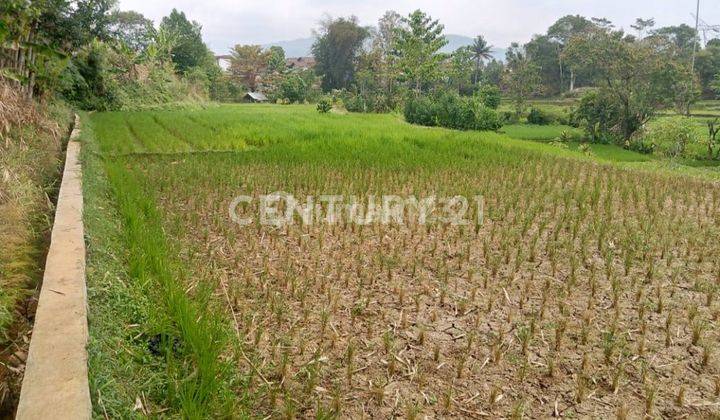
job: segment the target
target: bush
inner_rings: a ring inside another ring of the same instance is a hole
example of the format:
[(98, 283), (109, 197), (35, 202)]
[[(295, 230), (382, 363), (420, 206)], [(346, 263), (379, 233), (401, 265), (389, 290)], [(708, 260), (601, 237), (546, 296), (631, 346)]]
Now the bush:
[(437, 115), (436, 107), (433, 101), (428, 97), (424, 97), (411, 98), (406, 101), (404, 111), (404, 115), (407, 122), (414, 124), (428, 126), (436, 126), (436, 113)]
[(59, 92), (62, 98), (76, 107), (85, 110), (95, 110), (100, 111), (141, 109), (153, 106), (176, 102), (195, 102), (207, 100), (210, 82), (208, 76), (201, 70), (188, 72), (185, 79), (177, 76), (171, 63), (153, 59), (144, 60), (141, 64), (136, 63), (137, 57), (126, 51), (112, 48), (109, 44), (95, 41), (82, 48), (71, 60), (59, 78)]
[(680, 157), (686, 157), (688, 145), (699, 143), (700, 139), (695, 130), (691, 119), (686, 117), (671, 117), (658, 119), (636, 135), (628, 144), (629, 148), (638, 151), (655, 153), (664, 156), (673, 158)]
[(448, 128), (463, 130), (498, 130), (502, 125), (496, 111), (484, 105), (479, 99), (463, 98), (456, 94), (445, 94), (436, 98), (424, 97), (409, 98), (406, 102), (404, 113), (406, 121), (410, 123), (428, 126), (440, 126)]
[(595, 91), (588, 91), (581, 99), (579, 105), (575, 110), (571, 118), (577, 125), (585, 130), (591, 142), (596, 143), (621, 143), (622, 135), (618, 130), (618, 121), (620, 118), (620, 113), (617, 104), (605, 95)]
[(228, 74), (223, 74), (211, 82), (209, 89), (211, 99), (220, 102), (242, 102), (248, 89), (244, 86), (236, 81)]
[(317, 107), (317, 111), (320, 113), (328, 113), (332, 108), (332, 103), (330, 99), (326, 98), (321, 98), (318, 102)]
[(384, 113), (389, 112), (394, 109), (396, 105), (388, 96), (383, 93), (377, 92), (367, 92), (363, 94), (356, 92), (348, 92), (344, 91), (340, 94), (345, 109), (350, 112), (367, 113)]
[(499, 88), (493, 85), (485, 84), (479, 89), (478, 94), (480, 101), (487, 107), (493, 109), (498, 109), (501, 103), (501, 93)]
[(475, 122), (474, 129), (488, 131), (496, 131), (500, 129), (503, 124), (496, 110), (480, 103), (475, 102), (474, 105)]
[(578, 151), (579, 151), (584, 154), (589, 156), (593, 154), (590, 144), (586, 143), (581, 143), (578, 147)]
[(96, 110), (101, 111), (119, 109), (118, 91), (120, 86), (111, 77), (111, 66), (109, 62), (109, 57), (112, 52), (106, 44), (96, 41), (82, 48), (68, 64), (59, 79), (59, 90), (63, 98), (78, 108), (85, 110)]
[(503, 124), (515, 124), (519, 123), (519, 118), (517, 114), (513, 111), (502, 111), (500, 115), (500, 118)]
[(366, 101), (360, 95), (349, 93), (345, 93), (342, 97), (342, 101), (344, 106), (347, 111), (352, 112), (356, 112), (361, 113), (368, 112), (368, 105)]
[(279, 91), (280, 98), (281, 97), (288, 100), (293, 103), (300, 103), (304, 102), (307, 96), (308, 88), (306, 81), (298, 75), (293, 74), (289, 74), (280, 82)]
[(527, 119), (528, 123), (536, 125), (548, 125), (554, 123), (554, 118), (548, 113), (536, 107), (532, 107), (528, 115)]

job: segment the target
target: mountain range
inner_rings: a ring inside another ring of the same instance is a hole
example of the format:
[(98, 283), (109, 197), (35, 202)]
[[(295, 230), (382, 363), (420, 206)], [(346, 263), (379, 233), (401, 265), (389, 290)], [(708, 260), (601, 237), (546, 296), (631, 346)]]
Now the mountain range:
[[(314, 36), (292, 40), (274, 42), (263, 45), (264, 48), (268, 48), (271, 46), (279, 46), (283, 48), (287, 57), (301, 57), (311, 55), (311, 47), (315, 40)], [(473, 38), (461, 35), (449, 34), (445, 36), (449, 43), (440, 51), (446, 53), (450, 53), (461, 47), (473, 44)], [(495, 59), (504, 60), (506, 49), (502, 48), (493, 48), (492, 54)]]

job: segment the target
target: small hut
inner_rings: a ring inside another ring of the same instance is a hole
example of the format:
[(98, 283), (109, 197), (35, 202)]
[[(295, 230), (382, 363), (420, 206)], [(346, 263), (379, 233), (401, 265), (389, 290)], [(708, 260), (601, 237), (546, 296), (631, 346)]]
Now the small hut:
[(266, 96), (263, 94), (259, 92), (247, 92), (244, 98), (246, 101), (256, 103), (266, 102), (268, 100)]

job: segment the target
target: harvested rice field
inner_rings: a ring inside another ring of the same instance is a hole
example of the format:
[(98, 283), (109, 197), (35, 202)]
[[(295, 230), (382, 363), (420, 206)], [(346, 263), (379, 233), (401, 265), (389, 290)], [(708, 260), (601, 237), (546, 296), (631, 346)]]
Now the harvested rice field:
[(495, 133), (465, 132), (408, 125), (395, 115), (319, 114), (310, 106), (238, 105), (203, 109), (86, 115), (85, 157), (87, 207), (91, 393), (97, 415), (115, 417), (139, 412), (152, 417), (355, 418), (642, 417), (710, 417), (720, 415), (719, 327), (720, 323), (720, 188), (711, 177), (665, 168), (655, 161), (622, 162)]

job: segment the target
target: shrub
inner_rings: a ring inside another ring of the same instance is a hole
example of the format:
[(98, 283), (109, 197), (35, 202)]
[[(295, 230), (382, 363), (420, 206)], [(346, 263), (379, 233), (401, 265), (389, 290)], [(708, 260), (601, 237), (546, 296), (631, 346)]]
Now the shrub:
[(649, 125), (641, 132), (636, 135), (629, 143), (629, 147), (639, 151), (650, 151), (660, 155), (673, 158), (678, 157), (685, 157), (687, 154), (687, 146), (699, 142), (699, 137), (695, 130), (691, 119), (684, 117), (671, 117), (667, 118), (662, 118)]
[(493, 109), (498, 109), (500, 105), (501, 101), (501, 93), (499, 88), (493, 85), (486, 84), (481, 87), (478, 92), (479, 97), (481, 102), (487, 107)]
[(391, 99), (388, 95), (380, 92), (367, 92), (363, 94), (356, 92), (342, 92), (341, 97), (346, 110), (350, 112), (369, 113), (367, 112), (378, 113), (386, 113), (396, 108), (396, 104)]
[(406, 121), (415, 124), (430, 126), (436, 126), (464, 130), (496, 130), (503, 126), (496, 111), (486, 106), (477, 98), (463, 98), (456, 94), (444, 94), (435, 98), (427, 97), (421, 97), (411, 98), (406, 101), (404, 112)]
[(592, 150), (590, 144), (586, 143), (582, 143), (578, 146), (578, 150), (582, 153), (589, 156), (592, 155)]
[(502, 111), (501, 115), (500, 113), (500, 118), (503, 124), (516, 124), (519, 122), (519, 118), (517, 114), (515, 112), (511, 111)]
[(591, 142), (596, 143), (620, 143), (623, 134), (618, 131), (618, 122), (620, 118), (620, 113), (617, 104), (605, 95), (594, 91), (588, 91), (581, 99), (579, 105), (573, 114), (572, 119), (577, 122), (578, 126), (583, 128), (586, 132)]
[(553, 123), (554, 121), (553, 117), (548, 113), (536, 107), (532, 107), (528, 115), (527, 119), (528, 123), (536, 125), (548, 125)]
[(427, 126), (433, 126), (437, 125), (435, 115), (436, 117), (436, 107), (432, 100), (428, 97), (424, 97), (411, 98), (406, 101), (404, 110), (404, 114), (406, 121), (412, 124), (415, 124)]
[(140, 109), (174, 102), (203, 101), (207, 99), (210, 82), (208, 75), (201, 70), (189, 71), (184, 78), (177, 76), (171, 63), (149, 58), (138, 64), (137, 59), (132, 53), (114, 48), (103, 42), (94, 41), (81, 49), (70, 61), (60, 76), (58, 90), (62, 98), (78, 108), (85, 110), (96, 110), (100, 111)]
[(474, 111), (475, 115), (475, 125), (474, 129), (478, 130), (493, 131), (499, 130), (503, 124), (497, 112), (492, 108), (480, 103), (476, 102)]
[(357, 112), (361, 113), (364, 112), (368, 112), (368, 105), (366, 101), (359, 95), (351, 93), (344, 94), (342, 99), (345, 109), (350, 112)]
[(290, 74), (280, 82), (279, 90), (279, 94), (283, 99), (287, 99), (291, 102), (296, 103), (300, 103), (304, 102), (308, 94), (309, 87), (304, 79), (298, 75), (294, 74)]
[(101, 111), (119, 109), (118, 92), (119, 87), (111, 77), (109, 57), (112, 52), (106, 44), (96, 41), (81, 49), (68, 65), (60, 76), (59, 86), (62, 97), (75, 106), (84, 110), (97, 110)]
[(318, 102), (317, 107), (317, 111), (320, 113), (328, 113), (332, 108), (332, 103), (330, 99), (326, 98), (321, 98)]

